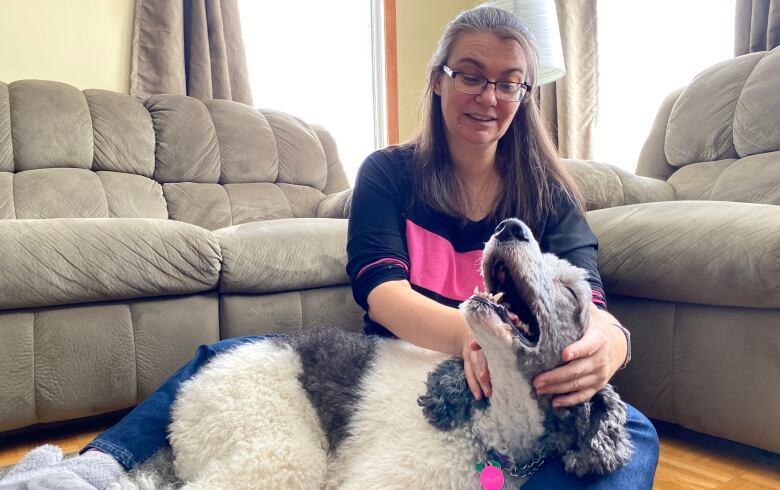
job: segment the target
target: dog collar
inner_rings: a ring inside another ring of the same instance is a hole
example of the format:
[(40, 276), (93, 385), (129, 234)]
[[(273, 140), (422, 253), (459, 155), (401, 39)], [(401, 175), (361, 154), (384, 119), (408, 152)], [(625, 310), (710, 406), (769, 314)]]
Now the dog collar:
[(545, 461), (544, 454), (524, 464), (520, 464), (511, 458), (491, 448), (486, 452), (486, 459), (489, 463), (497, 463), (498, 468), (505, 468), (513, 477), (520, 478), (527, 478), (531, 476), (542, 466)]

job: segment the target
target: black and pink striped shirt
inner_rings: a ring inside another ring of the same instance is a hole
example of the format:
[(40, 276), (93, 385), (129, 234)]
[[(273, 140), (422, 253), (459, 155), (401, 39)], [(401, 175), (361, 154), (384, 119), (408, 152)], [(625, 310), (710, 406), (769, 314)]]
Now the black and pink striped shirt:
[[(367, 296), (373, 288), (386, 281), (407, 279), (416, 291), (441, 303), (454, 307), (471, 295), (476, 286), (484, 287), (480, 272), (480, 262), (484, 245), (490, 238), (499, 220), (487, 218), (477, 222), (467, 221), (439, 212), (424, 204), (412, 200), (412, 166), (413, 151), (405, 148), (393, 147), (374, 152), (362, 163), (353, 189), (347, 248), (348, 256), (347, 272), (351, 280), (353, 297), (367, 311)], [(595, 305), (606, 309), (603, 290), (597, 267), (597, 240), (582, 214), (570, 200), (561, 197), (557, 204), (535, 228), (542, 231), (536, 237), (543, 251), (553, 253), (588, 271)], [(364, 333), (392, 336), (388, 330), (365, 315)]]

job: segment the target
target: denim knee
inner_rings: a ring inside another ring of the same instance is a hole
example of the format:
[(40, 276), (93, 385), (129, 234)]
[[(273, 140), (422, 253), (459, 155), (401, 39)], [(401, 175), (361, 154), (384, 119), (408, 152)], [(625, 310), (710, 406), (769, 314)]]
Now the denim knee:
[(660, 444), (658, 434), (653, 424), (646, 416), (630, 405), (627, 405), (627, 426), (636, 452), (645, 455), (650, 461), (651, 457), (657, 464)]

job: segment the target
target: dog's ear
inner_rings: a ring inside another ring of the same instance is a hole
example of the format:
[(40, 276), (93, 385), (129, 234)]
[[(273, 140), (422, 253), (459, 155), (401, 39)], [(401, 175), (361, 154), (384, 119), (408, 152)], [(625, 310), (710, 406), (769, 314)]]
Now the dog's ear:
[(470, 420), (474, 410), (486, 408), (490, 403), (486, 397), (476, 401), (469, 389), (465, 376), (462, 359), (453, 358), (439, 364), (434, 370), (429, 373), (426, 385), (427, 389), (426, 394), (420, 396), (417, 401), (418, 405), (422, 407), (424, 415), (429, 423), (440, 430), (450, 430)]
[(581, 476), (594, 473), (603, 474), (615, 471), (629, 460), (633, 450), (629, 435), (625, 428), (627, 418), (625, 405), (611, 386), (607, 385), (590, 400), (576, 407), (576, 440), (574, 446), (563, 455), (563, 461), (567, 472)]
[(589, 307), (592, 300), (592, 294), (590, 284), (587, 280), (588, 272), (581, 268), (577, 267), (562, 259), (559, 259), (559, 264), (558, 279), (564, 287), (573, 293), (578, 304), (577, 317), (578, 324), (583, 326), (587, 325), (589, 313)]

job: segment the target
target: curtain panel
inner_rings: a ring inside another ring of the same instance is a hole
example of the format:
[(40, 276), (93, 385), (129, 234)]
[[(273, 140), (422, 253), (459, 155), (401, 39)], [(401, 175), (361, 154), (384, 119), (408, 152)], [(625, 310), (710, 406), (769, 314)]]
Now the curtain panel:
[(735, 27), (735, 56), (760, 51), (768, 51), (780, 45), (780, 0), (737, 0), (736, 4)]
[(557, 14), (566, 69), (566, 76), (554, 83), (542, 86), (540, 92), (540, 103), (542, 115), (547, 122), (562, 158), (576, 158), (589, 159), (593, 158), (599, 93), (597, 7), (597, 0), (556, 0)]
[(251, 105), (252, 101), (237, 0), (136, 0), (132, 42), (130, 93), (141, 97), (163, 93), (188, 95), (203, 99), (217, 98), (236, 101)]

